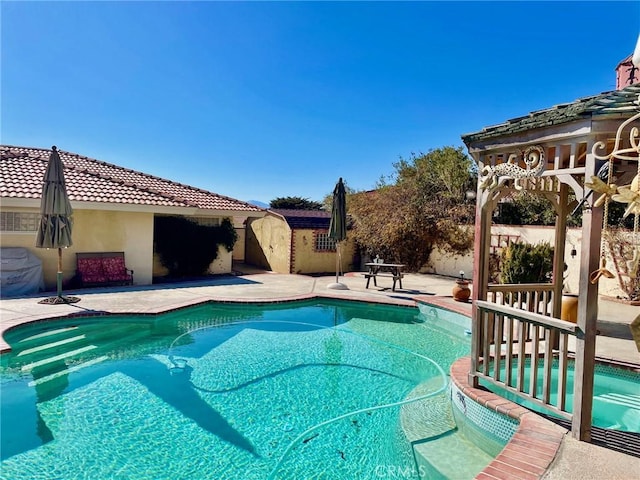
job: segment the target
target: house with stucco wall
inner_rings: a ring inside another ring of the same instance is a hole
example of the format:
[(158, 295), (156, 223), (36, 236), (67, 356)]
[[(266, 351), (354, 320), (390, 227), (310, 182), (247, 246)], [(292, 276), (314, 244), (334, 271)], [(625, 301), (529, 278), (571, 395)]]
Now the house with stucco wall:
[[(322, 210), (273, 209), (268, 211), (263, 217), (249, 219), (246, 230), (246, 262), (279, 273), (310, 274), (336, 272), (336, 243), (329, 235), (330, 213)], [(341, 246), (341, 271), (350, 271), (354, 269), (356, 251), (355, 242), (348, 237)]]
[[(265, 210), (235, 199), (70, 152), (59, 150), (64, 169), (67, 190), (73, 210), (73, 245), (63, 252), (64, 282), (69, 281), (76, 273), (76, 253), (120, 251), (125, 253), (127, 267), (134, 270), (134, 283), (140, 285), (151, 284), (154, 277), (165, 275), (166, 271), (154, 251), (154, 219), (158, 216), (181, 216), (204, 225), (218, 225), (224, 217), (232, 219), (238, 233), (238, 240), (232, 253), (222, 247), (209, 269), (210, 274), (219, 274), (232, 272), (232, 259), (244, 260), (244, 225), (248, 219), (265, 216)], [(0, 247), (24, 247), (42, 260), (45, 285), (48, 289), (55, 286), (57, 266), (57, 251), (35, 248), (35, 242), (43, 180), (50, 153), (50, 149), (2, 145), (0, 151)]]

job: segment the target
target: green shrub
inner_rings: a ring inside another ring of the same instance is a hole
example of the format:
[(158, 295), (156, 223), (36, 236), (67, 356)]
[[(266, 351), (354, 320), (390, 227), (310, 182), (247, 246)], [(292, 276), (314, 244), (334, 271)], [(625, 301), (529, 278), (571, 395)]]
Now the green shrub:
[(526, 243), (514, 242), (510, 242), (502, 251), (500, 259), (500, 282), (506, 284), (533, 283), (545, 283), (550, 282), (553, 269), (553, 261), (554, 249), (548, 242), (544, 242), (534, 245)]
[(202, 226), (184, 217), (172, 216), (157, 216), (154, 221), (154, 236), (155, 250), (159, 257), (161, 262), (169, 271), (169, 275), (174, 277), (199, 276), (206, 273), (211, 262), (217, 258), (219, 245), (224, 246), (227, 251), (231, 252), (237, 239), (237, 234), (230, 219), (225, 218), (219, 226)]

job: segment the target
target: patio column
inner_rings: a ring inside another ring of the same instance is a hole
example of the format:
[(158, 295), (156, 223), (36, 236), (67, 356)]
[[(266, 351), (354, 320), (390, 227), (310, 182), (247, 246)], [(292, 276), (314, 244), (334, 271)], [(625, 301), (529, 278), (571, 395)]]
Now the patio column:
[(468, 380), (470, 385), (478, 387), (478, 379), (476, 374), (479, 355), (484, 336), (490, 333), (483, 331), (483, 326), (479, 318), (476, 300), (486, 300), (487, 296), (489, 276), (489, 256), (491, 235), (492, 215), (496, 203), (488, 192), (484, 192), (478, 186), (474, 238), (474, 260), (473, 264), (472, 321), (471, 362), (471, 369)]
[[(573, 437), (582, 441), (591, 441), (591, 423), (593, 399), (596, 330), (598, 311), (598, 284), (592, 284), (589, 279), (589, 274), (599, 268), (599, 263), (603, 214), (603, 207), (597, 208), (588, 208), (583, 211), (579, 288), (578, 315), (577, 324), (580, 330), (576, 338), (572, 432)], [(588, 179), (595, 174), (595, 158), (589, 149), (586, 159), (585, 178)]]

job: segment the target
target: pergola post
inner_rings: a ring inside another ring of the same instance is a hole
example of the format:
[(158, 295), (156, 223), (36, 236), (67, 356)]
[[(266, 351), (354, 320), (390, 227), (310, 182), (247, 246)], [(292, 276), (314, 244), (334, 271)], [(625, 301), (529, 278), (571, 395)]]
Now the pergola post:
[(474, 238), (473, 288), (472, 295), (472, 328), (471, 351), (471, 366), (468, 381), (474, 387), (478, 387), (478, 379), (475, 373), (478, 367), (477, 362), (484, 336), (490, 332), (483, 332), (483, 326), (480, 322), (476, 300), (487, 300), (487, 295), (489, 276), (489, 255), (491, 236), (492, 214), (495, 201), (491, 200), (490, 195), (479, 188), (477, 198)]
[(568, 187), (565, 183), (560, 183), (557, 199), (558, 202), (556, 214), (554, 251), (553, 266), (553, 283), (554, 287), (553, 304), (553, 317), (560, 318), (564, 278), (565, 256), (565, 248), (567, 233), (567, 220), (568, 210), (567, 206), (568, 196)]
[[(595, 350), (598, 304), (598, 283), (592, 284), (589, 277), (591, 273), (599, 268), (602, 223), (603, 219), (603, 208), (587, 208), (583, 211), (582, 226), (582, 233), (577, 324), (581, 332), (576, 337), (575, 365), (574, 376), (574, 394), (572, 428), (572, 437), (582, 441), (591, 441), (591, 428), (594, 381)], [(595, 157), (589, 152), (586, 159), (585, 178), (589, 179), (595, 172)]]

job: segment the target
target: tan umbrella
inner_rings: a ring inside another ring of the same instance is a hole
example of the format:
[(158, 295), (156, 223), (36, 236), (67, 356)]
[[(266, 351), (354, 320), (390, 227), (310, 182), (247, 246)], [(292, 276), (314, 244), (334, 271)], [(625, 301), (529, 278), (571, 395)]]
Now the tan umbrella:
[(35, 247), (40, 248), (58, 248), (57, 296), (42, 303), (69, 303), (80, 300), (75, 297), (62, 297), (62, 249), (72, 245), (72, 215), (73, 211), (67, 194), (64, 173), (64, 166), (61, 160), (56, 146), (53, 145), (43, 182), (40, 211), (40, 221), (38, 228)]

